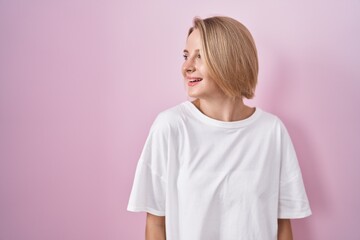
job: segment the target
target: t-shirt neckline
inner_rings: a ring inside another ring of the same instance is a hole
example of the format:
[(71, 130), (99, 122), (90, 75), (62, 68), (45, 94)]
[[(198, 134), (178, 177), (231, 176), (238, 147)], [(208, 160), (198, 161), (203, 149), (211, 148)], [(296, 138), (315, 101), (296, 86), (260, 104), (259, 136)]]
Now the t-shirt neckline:
[(207, 124), (220, 127), (229, 128), (237, 128), (246, 126), (250, 124), (256, 120), (258, 118), (262, 111), (259, 107), (255, 107), (255, 109), (254, 113), (250, 116), (248, 118), (236, 121), (230, 121), (230, 122), (218, 120), (210, 117), (201, 112), (190, 100), (188, 100), (183, 103), (186, 107), (192, 114), (195, 117), (199, 120), (206, 124)]

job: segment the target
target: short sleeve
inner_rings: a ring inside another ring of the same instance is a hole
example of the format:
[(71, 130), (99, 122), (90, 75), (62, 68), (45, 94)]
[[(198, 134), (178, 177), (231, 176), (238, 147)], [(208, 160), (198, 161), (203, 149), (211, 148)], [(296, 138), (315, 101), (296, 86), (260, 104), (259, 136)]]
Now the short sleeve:
[(281, 142), (281, 159), (280, 178), (280, 182), (278, 212), (278, 218), (282, 219), (286, 219), (303, 218), (311, 215), (312, 214), (306, 192), (302, 177), (301, 170), (297, 158), (295, 150), (290, 137), (286, 128), (280, 120)]
[(127, 208), (128, 211), (139, 212), (147, 212), (159, 216), (165, 216), (166, 188), (166, 178), (168, 143), (167, 145), (168, 133), (166, 125), (161, 124), (161, 120), (157, 117), (150, 129), (149, 133), (137, 164), (134, 180)]

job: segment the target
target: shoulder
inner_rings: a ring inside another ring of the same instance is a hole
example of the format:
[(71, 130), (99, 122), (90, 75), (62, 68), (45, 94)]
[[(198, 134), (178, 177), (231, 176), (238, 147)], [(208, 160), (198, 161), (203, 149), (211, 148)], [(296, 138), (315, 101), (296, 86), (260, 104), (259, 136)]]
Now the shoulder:
[(171, 107), (164, 110), (158, 113), (153, 123), (152, 128), (161, 130), (165, 130), (177, 128), (177, 127), (182, 120), (184, 115), (184, 111), (183, 108), (184, 102)]
[(259, 112), (260, 112), (258, 120), (258, 123), (261, 124), (269, 126), (279, 127), (279, 126), (283, 125), (283, 123), (281, 119), (276, 115), (272, 113), (259, 108), (258, 107)]
[(262, 131), (270, 130), (273, 134), (278, 134), (280, 135), (287, 134), (287, 129), (284, 123), (280, 117), (273, 113), (260, 109), (259, 108), (260, 112), (259, 116), (256, 126), (257, 128)]

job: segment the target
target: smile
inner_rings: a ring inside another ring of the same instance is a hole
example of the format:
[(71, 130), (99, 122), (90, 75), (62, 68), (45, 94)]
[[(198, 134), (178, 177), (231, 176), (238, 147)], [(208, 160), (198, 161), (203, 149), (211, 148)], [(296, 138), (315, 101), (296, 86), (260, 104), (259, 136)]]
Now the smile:
[(188, 86), (192, 87), (193, 86), (197, 85), (198, 83), (202, 81), (202, 79), (200, 78), (192, 78), (192, 80), (189, 79)]
[(199, 82), (203, 80), (200, 78), (196, 79), (194, 79), (189, 82)]

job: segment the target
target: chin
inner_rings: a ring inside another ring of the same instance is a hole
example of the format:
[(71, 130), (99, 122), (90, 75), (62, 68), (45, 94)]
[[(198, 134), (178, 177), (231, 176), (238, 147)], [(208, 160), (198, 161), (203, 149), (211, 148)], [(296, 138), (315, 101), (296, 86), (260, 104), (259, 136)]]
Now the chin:
[(189, 93), (188, 91), (188, 96), (191, 98), (198, 99), (196, 98), (201, 98), (201, 95), (199, 94)]

